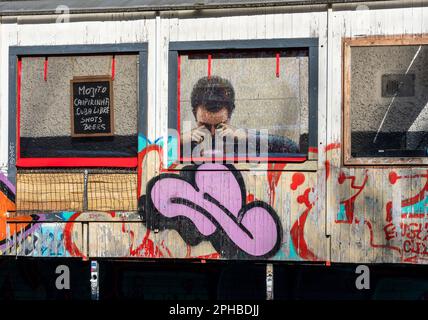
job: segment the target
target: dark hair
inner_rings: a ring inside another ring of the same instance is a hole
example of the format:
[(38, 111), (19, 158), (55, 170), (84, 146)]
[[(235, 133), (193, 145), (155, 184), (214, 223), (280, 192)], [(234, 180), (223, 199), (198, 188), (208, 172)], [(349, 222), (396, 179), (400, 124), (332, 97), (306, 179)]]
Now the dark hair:
[(191, 95), (191, 104), (193, 113), (196, 117), (196, 110), (198, 106), (202, 106), (210, 112), (217, 112), (225, 107), (228, 111), (228, 116), (230, 117), (235, 107), (235, 93), (232, 85), (229, 81), (218, 76), (213, 76), (200, 78), (194, 86)]

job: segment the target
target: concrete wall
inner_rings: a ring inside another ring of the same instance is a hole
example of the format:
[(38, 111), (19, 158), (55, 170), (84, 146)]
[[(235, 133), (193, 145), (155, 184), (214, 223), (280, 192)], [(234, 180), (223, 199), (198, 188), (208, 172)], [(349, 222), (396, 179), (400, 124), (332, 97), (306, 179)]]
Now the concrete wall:
[[(43, 137), (70, 136), (71, 132), (70, 105), (70, 80), (77, 76), (111, 75), (112, 55), (104, 56), (81, 56), (59, 57), (49, 57), (48, 64), (48, 74), (47, 81), (44, 80), (44, 57), (28, 57), (22, 59), (21, 114), (21, 137)], [(137, 131), (137, 124), (138, 68), (136, 55), (117, 55), (115, 65), (115, 77), (113, 83), (113, 98), (115, 130), (114, 135), (135, 135)]]
[[(386, 112), (387, 116), (381, 130), (385, 132), (407, 131), (412, 125), (413, 131), (422, 130), (425, 124), (424, 119), (417, 119), (423, 108), (428, 108), (428, 46), (424, 45), (419, 51), (419, 46), (389, 46), (367, 47), (352, 47), (351, 52), (351, 105), (352, 129), (359, 131), (377, 131)], [(381, 77), (385, 74), (406, 74), (415, 74), (415, 95), (410, 97), (382, 97)]]
[[(236, 107), (231, 118), (231, 125), (239, 128), (254, 129), (269, 129), (269, 134), (286, 136), (298, 143), (301, 134), (308, 133), (308, 60), (307, 51), (289, 50), (285, 57), (280, 57), (280, 76), (276, 78), (276, 57), (272, 54), (268, 57), (218, 58), (214, 55), (212, 61), (212, 75), (216, 75), (229, 80), (234, 88), (235, 92), (235, 103)], [(192, 89), (200, 77), (207, 76), (208, 62), (207, 57), (193, 58), (189, 59), (188, 56), (182, 56), (181, 65), (181, 121), (192, 121), (192, 128), (195, 123), (190, 100)]]
[[(370, 148), (391, 148), (395, 149), (402, 148), (414, 149), (423, 147), (426, 142), (425, 134), (427, 123), (427, 118), (421, 115), (428, 107), (428, 45), (423, 46), (389, 46), (367, 47), (352, 47), (351, 52), (351, 120), (353, 143), (353, 150), (364, 150)], [(382, 76), (389, 74), (406, 74), (414, 76), (414, 96), (382, 96)], [(376, 137), (377, 131), (381, 134)]]

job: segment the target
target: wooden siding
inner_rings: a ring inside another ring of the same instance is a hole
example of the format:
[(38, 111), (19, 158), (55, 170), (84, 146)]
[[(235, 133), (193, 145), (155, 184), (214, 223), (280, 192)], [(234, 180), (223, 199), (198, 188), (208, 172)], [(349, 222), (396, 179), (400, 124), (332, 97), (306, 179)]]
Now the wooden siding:
[[(245, 192), (242, 208), (252, 204), (261, 208), (260, 214), (268, 214), (275, 218), (265, 234), (253, 226), (261, 222), (256, 219), (247, 223), (268, 245), (273, 243), (272, 249), (265, 254), (259, 250), (257, 241), (236, 242), (233, 233), (225, 224), (221, 233), (205, 237), (193, 232), (195, 227), (181, 218), (171, 221), (158, 215), (151, 215), (160, 195), (146, 192), (151, 189), (155, 178), (161, 181), (160, 190), (168, 192), (177, 187), (175, 176), (165, 176), (166, 173), (178, 175), (178, 171), (169, 170), (168, 149), (148, 142), (140, 151), (139, 163), (141, 207), (137, 214), (134, 203), (130, 212), (114, 212), (103, 207), (107, 212), (60, 212), (54, 215), (37, 214), (38, 220), (22, 222), (11, 213), (1, 212), (0, 226), (6, 230), (4, 239), (0, 239), (0, 250), (6, 254), (16, 255), (43, 256), (37, 246), (50, 248), (46, 235), (62, 230), (63, 237), (54, 244), (61, 249), (50, 250), (52, 256), (229, 259), (265, 259), (287, 261), (320, 261), (366, 263), (427, 263), (428, 247), (428, 169), (422, 166), (404, 167), (393, 166), (373, 167), (351, 167), (343, 165), (342, 125), (343, 39), (367, 36), (396, 36), (428, 33), (428, 7), (414, 1), (414, 7), (390, 7), (378, 5), (368, 10), (355, 10), (357, 5), (338, 5), (326, 10), (309, 6), (296, 9), (271, 9), (239, 11), (194, 13), (184, 12), (163, 13), (159, 16), (138, 20), (73, 22), (69, 24), (29, 24), (6, 23), (0, 24), (0, 105), (1, 109), (0, 162), (6, 163), (8, 156), (7, 126), (8, 90), (8, 47), (14, 45), (42, 45), (116, 43), (148, 41), (148, 101), (147, 142), (168, 136), (168, 45), (171, 41), (259, 39), (315, 37), (319, 39), (318, 102), (318, 148), (316, 165), (307, 167), (296, 165), (279, 165), (252, 170), (244, 165), (239, 165), (240, 177), (225, 167), (216, 167), (216, 173), (199, 173), (209, 182), (201, 187), (223, 196), (226, 202), (237, 198), (237, 191)], [(103, 185), (104, 178), (98, 177), (94, 180)], [(272, 239), (276, 230), (280, 238)], [(227, 183), (235, 189), (226, 189)], [(4, 204), (11, 199), (4, 197)], [(97, 200), (95, 195), (89, 203)], [(18, 178), (18, 200), (20, 190)]]

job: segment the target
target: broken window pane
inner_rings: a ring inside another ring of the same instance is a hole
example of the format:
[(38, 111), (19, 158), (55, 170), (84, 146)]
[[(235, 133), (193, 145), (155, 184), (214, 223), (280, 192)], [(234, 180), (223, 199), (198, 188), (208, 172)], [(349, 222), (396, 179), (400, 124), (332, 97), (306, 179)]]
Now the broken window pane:
[(428, 45), (389, 45), (387, 46), (351, 46), (351, 91), (350, 104), (351, 126), (351, 156), (356, 157), (422, 157), (427, 156), (428, 144)]

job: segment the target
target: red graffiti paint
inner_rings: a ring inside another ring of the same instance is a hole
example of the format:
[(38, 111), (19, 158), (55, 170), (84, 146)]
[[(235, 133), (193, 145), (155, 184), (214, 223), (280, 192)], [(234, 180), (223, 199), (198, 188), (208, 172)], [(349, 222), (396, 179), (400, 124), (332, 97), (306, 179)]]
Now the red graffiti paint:
[(166, 169), (163, 168), (163, 148), (159, 145), (155, 144), (151, 144), (142, 150), (138, 155), (138, 163), (137, 184), (137, 191), (138, 199), (141, 195), (141, 183), (143, 167), (143, 163), (146, 156), (149, 152), (157, 152), (159, 156), (160, 162), (158, 169), (160, 173), (168, 172), (169, 171), (174, 170), (177, 166), (179, 164), (175, 163), (172, 164)]
[(403, 179), (422, 178), (428, 178), (428, 170), (426, 174), (419, 174), (402, 176), (398, 175), (395, 171), (391, 171), (389, 174), (389, 180), (391, 184), (395, 184), (399, 179)]
[(354, 219), (354, 204), (356, 199), (361, 193), (364, 189), (368, 180), (368, 175), (366, 169), (363, 181), (360, 186), (355, 183), (356, 177), (354, 176), (347, 176), (342, 170), (340, 173), (338, 179), (338, 184), (343, 184), (347, 180), (351, 180), (351, 188), (358, 191), (351, 196), (351, 197), (340, 202), (340, 204), (344, 206), (345, 210), (346, 220), (340, 220), (336, 219), (335, 223), (342, 223), (351, 224)]
[[(393, 202), (389, 201), (386, 205), (386, 220), (387, 224), (383, 227), (384, 237), (386, 241), (400, 244), (401, 247), (394, 245), (379, 245), (373, 243), (373, 230), (370, 222), (366, 222), (370, 232), (370, 245), (374, 248), (385, 248), (399, 252), (403, 262), (416, 263), (423, 260), (428, 262), (428, 248), (427, 244), (428, 238), (428, 223), (422, 220), (426, 217), (425, 213), (401, 212), (400, 216), (401, 220), (399, 223), (394, 223), (392, 215), (393, 209)], [(424, 200), (428, 189), (428, 169), (426, 174), (421, 174), (401, 176), (394, 171), (390, 172), (388, 177), (391, 184), (395, 184), (399, 179), (413, 179), (422, 178), (427, 180), (422, 188), (412, 197), (402, 200), (400, 210), (407, 207), (414, 205)]]
[(158, 258), (163, 257), (162, 253), (156, 245), (156, 248), (153, 242), (149, 237), (150, 235), (150, 229), (147, 229), (144, 237), (141, 244), (136, 248), (135, 249), (133, 248), (134, 238), (134, 232), (131, 230), (127, 232), (129, 233), (131, 240), (131, 245), (129, 249), (129, 254), (132, 256), (156, 257)]
[[(69, 219), (66, 224), (64, 228), (64, 245), (65, 249), (69, 252), (71, 256), (76, 257), (82, 257), (83, 259), (87, 259), (87, 258), (80, 250), (76, 244), (73, 239), (73, 230), (75, 223), (74, 223), (78, 217), (83, 213), (79, 212), (75, 212)], [(106, 213), (112, 217), (115, 217), (116, 213), (112, 211)]]
[(325, 176), (325, 180), (329, 180), (328, 179), (330, 175), (330, 161), (326, 160), (325, 163), (325, 172), (326, 172)]
[(209, 254), (205, 255), (203, 255), (196, 257), (199, 259), (208, 259), (206, 260), (213, 259), (218, 259), (222, 256), (218, 253), (217, 252)]
[[(393, 247), (402, 254), (402, 261), (414, 263), (421, 260), (428, 260), (428, 248), (427, 244), (428, 238), (428, 223), (416, 220), (411, 218), (407, 221), (401, 221), (398, 228), (392, 221), (383, 228), (385, 234), (385, 238), (387, 241), (398, 240), (402, 247), (401, 248)], [(409, 218), (407, 217), (402, 219), (404, 220)]]
[(246, 198), (246, 203), (248, 204), (255, 201), (255, 196), (253, 194), (249, 193)]
[(171, 252), (167, 246), (165, 245), (165, 241), (163, 240), (162, 239), (161, 246), (167, 253), (169, 257), (173, 257), (172, 253)]
[(290, 187), (292, 190), (296, 190), (299, 186), (303, 184), (305, 180), (305, 178), (304, 174), (300, 173), (294, 173), (292, 177), (292, 184), (291, 182)]
[(64, 245), (65, 249), (69, 252), (72, 257), (81, 257), (85, 259), (87, 259), (87, 257), (83, 255), (83, 254), (74, 242), (72, 237), (72, 233), (74, 225), (74, 221), (82, 214), (78, 212), (72, 215), (66, 224), (64, 228)]
[(275, 199), (276, 195), (276, 188), (279, 182), (282, 172), (286, 165), (286, 163), (269, 163), (268, 166), (267, 179), (270, 192), (270, 206), (274, 206)]
[(399, 178), (397, 173), (395, 171), (391, 171), (389, 174), (389, 180), (391, 184), (395, 184)]
[(375, 244), (374, 241), (374, 235), (373, 228), (370, 222), (368, 221), (363, 222), (366, 224), (369, 229), (370, 235), (370, 246), (373, 248), (384, 248), (393, 250), (397, 251), (401, 253), (401, 249), (395, 246), (387, 245)]
[[(392, 170), (389, 175), (389, 180), (391, 184), (395, 184), (399, 179), (425, 178), (426, 180), (425, 184), (422, 188), (417, 194), (412, 197), (405, 199), (401, 201), (401, 208), (413, 205), (425, 199), (425, 195), (428, 191), (428, 169), (426, 174), (419, 174), (408, 176), (400, 176)], [(386, 222), (392, 222), (392, 216), (393, 204), (390, 200), (386, 205)], [(412, 216), (412, 213), (405, 216)]]
[(325, 148), (325, 152), (327, 152), (335, 149), (339, 149), (341, 145), (340, 143), (330, 143), (332, 144), (328, 144)]
[(392, 220), (392, 201), (389, 201), (386, 205), (386, 220), (387, 222), (391, 222)]
[(148, 228), (141, 244), (134, 250), (130, 250), (131, 255), (136, 256), (134, 255), (140, 256), (142, 251), (143, 252), (142, 256), (149, 257), (154, 257), (159, 258), (164, 256), (162, 252), (157, 245), (156, 247), (154, 243), (149, 237), (150, 235), (150, 231)]
[[(330, 175), (331, 168), (331, 164), (329, 160), (326, 160), (324, 163), (326, 175), (325, 173), (325, 180), (329, 180), (328, 179)], [(340, 143), (330, 143), (332, 144), (328, 144), (324, 149), (325, 154), (326, 153), (330, 151), (335, 149), (339, 149), (340, 147)]]
[(298, 219), (293, 225), (290, 231), (291, 237), (293, 244), (296, 249), (299, 256), (304, 259), (314, 261), (318, 260), (317, 256), (309, 249), (305, 239), (304, 233), (304, 229), (307, 218), (313, 206), (309, 198), (311, 192), (313, 192), (313, 189), (307, 188), (304, 193), (297, 198), (298, 203), (304, 204), (306, 206), (306, 210), (302, 213)]
[(153, 143), (142, 150), (138, 155), (138, 165), (137, 184), (138, 182), (137, 189), (137, 193), (139, 198), (141, 195), (141, 184), (143, 165), (144, 159), (148, 153), (154, 151), (158, 153), (160, 160), (159, 172), (160, 170), (161, 172), (163, 165), (163, 156), (162, 147)]
[(345, 182), (346, 178), (346, 175), (342, 170), (339, 174), (338, 180), (339, 184), (343, 184)]
[(150, 236), (151, 230), (147, 229), (144, 237), (140, 245), (138, 245), (134, 250), (135, 235), (134, 231), (125, 228), (125, 223), (122, 223), (122, 232), (127, 233), (129, 236), (131, 244), (129, 248), (129, 255), (138, 257), (143, 256), (141, 257), (159, 258), (166, 257), (164, 256), (173, 257), (170, 251), (165, 245), (163, 241), (160, 246), (163, 248), (166, 253), (166, 256), (159, 246), (154, 243), (154, 241), (149, 238)]

